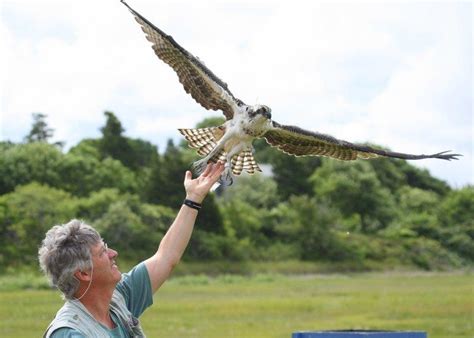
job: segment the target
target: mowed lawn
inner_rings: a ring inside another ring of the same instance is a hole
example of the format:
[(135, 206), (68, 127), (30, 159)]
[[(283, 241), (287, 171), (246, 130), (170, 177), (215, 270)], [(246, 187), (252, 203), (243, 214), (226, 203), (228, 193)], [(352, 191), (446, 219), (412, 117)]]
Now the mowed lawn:
[[(154, 297), (154, 305), (146, 311), (141, 320), (148, 337), (291, 337), (292, 332), (304, 330), (353, 329), (425, 330), (430, 338), (474, 337), (474, 281), (472, 273), (399, 273), (391, 272), (342, 275), (320, 275), (298, 276), (264, 275), (251, 277), (225, 276), (211, 278), (203, 276), (175, 278), (169, 281)], [(62, 302), (57, 292), (45, 290), (0, 292), (0, 337), (39, 337)]]

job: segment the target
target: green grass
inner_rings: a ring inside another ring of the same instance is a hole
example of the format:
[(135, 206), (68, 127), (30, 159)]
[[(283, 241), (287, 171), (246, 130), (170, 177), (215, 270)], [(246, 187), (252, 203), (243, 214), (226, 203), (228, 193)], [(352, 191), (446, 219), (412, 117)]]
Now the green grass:
[[(473, 289), (474, 281), (472, 273), (389, 272), (383, 273), (285, 276), (276, 274), (255, 275), (251, 277), (224, 275), (214, 278), (204, 275), (178, 277), (168, 281), (155, 296), (153, 306), (146, 311), (141, 320), (148, 337), (291, 337), (291, 332), (303, 330), (350, 329), (427, 330), (429, 338), (442, 338), (473, 337), (474, 295)], [(49, 290), (0, 291), (0, 337), (39, 337), (62, 303), (59, 293)]]

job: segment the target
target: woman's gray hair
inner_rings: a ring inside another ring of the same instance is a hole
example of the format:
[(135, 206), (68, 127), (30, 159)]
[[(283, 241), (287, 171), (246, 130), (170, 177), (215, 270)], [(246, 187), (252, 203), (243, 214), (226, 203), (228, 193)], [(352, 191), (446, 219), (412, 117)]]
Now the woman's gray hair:
[(91, 248), (100, 242), (101, 238), (99, 234), (95, 229), (79, 220), (75, 219), (66, 224), (53, 226), (47, 233), (38, 252), (40, 267), (49, 279), (51, 284), (59, 289), (63, 294), (66, 299), (74, 299), (74, 295), (79, 287), (79, 281), (73, 274), (79, 270), (87, 270), (92, 268), (92, 263)]

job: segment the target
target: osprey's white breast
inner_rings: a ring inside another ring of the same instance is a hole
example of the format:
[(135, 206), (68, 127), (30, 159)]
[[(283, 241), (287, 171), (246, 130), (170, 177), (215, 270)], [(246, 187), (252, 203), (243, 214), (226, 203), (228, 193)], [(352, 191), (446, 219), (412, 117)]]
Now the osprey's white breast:
[(256, 137), (260, 136), (267, 131), (271, 124), (271, 121), (261, 115), (255, 116), (251, 119), (246, 109), (248, 107), (239, 107), (238, 112), (234, 113), (234, 118), (225, 123), (226, 129), (224, 137), (224, 147), (225, 151), (232, 154), (236, 154), (247, 149), (251, 149), (252, 142)]

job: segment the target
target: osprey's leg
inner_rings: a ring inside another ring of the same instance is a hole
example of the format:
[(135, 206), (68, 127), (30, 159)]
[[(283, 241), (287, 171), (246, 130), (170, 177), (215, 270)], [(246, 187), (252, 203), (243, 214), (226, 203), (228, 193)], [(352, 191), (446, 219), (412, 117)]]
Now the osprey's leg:
[(195, 174), (200, 175), (205, 169), (210, 160), (217, 154), (220, 152), (222, 147), (218, 144), (213, 150), (209, 152), (206, 156), (192, 164), (192, 169)]
[(192, 170), (198, 175), (202, 173), (205, 169), (210, 160), (211, 161), (214, 162), (216, 158), (223, 159), (222, 156), (225, 155), (225, 168), (218, 182), (224, 186), (228, 186), (233, 183), (232, 162), (231, 163), (232, 158), (235, 154), (238, 149), (232, 149), (230, 153), (222, 152), (224, 146), (228, 140), (230, 136), (226, 135), (220, 139), (218, 143), (206, 156), (199, 160), (193, 163)]
[[(224, 186), (228, 186), (232, 185), (233, 181), (233, 177), (230, 162), (229, 161), (225, 164), (225, 168), (219, 179), (219, 183)], [(199, 175), (203, 172), (212, 156), (206, 156), (206, 157), (193, 163), (192, 168), (193, 172), (197, 175)]]
[(233, 176), (231, 168), (231, 164), (230, 161), (227, 161), (226, 166), (223, 172), (220, 177), (219, 182), (221, 184), (224, 186), (229, 186), (233, 184)]
[[(233, 177), (231, 165), (231, 160), (226, 156), (225, 168), (218, 181), (221, 185), (225, 186), (229, 186), (233, 184)], [(217, 150), (213, 150), (212, 152), (205, 157), (193, 163), (192, 168), (193, 172), (197, 175), (199, 175), (203, 172), (210, 160), (214, 155), (214, 154), (219, 152)]]
[(227, 153), (226, 158), (226, 166), (223, 173), (222, 173), (219, 181), (222, 185), (227, 186), (228, 186), (232, 185), (234, 180), (234, 176), (232, 168), (232, 159), (234, 156), (238, 151), (239, 150), (233, 149), (231, 152)]
[(210, 158), (211, 157), (206, 156), (206, 157), (193, 163), (191, 168), (193, 172), (197, 175), (199, 175), (203, 172), (207, 165)]

